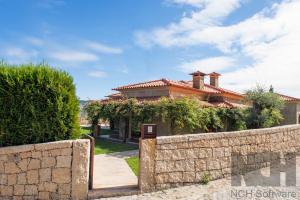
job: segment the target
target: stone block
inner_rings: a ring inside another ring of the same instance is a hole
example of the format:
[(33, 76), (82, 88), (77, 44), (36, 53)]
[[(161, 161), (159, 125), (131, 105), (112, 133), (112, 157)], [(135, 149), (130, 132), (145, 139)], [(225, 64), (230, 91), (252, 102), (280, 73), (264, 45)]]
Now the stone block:
[(9, 174), (13, 174), (21, 172), (20, 168), (17, 166), (15, 162), (7, 162), (4, 164), (5, 172), (5, 173)]
[(38, 195), (38, 199), (41, 200), (49, 200), (50, 198), (50, 193), (48, 192), (39, 192)]
[(34, 145), (36, 150), (41, 151), (57, 149), (70, 148), (72, 147), (73, 141), (71, 140), (65, 140), (63, 141), (53, 142), (37, 144)]
[(20, 153), (20, 157), (23, 159), (27, 158), (31, 158), (31, 156), (32, 156), (30, 151), (28, 152), (24, 152)]
[(0, 155), (16, 154), (19, 153), (24, 152), (28, 152), (33, 150), (34, 148), (34, 146), (32, 145), (21, 145), (19, 146), (14, 146), (4, 147), (0, 148)]
[(70, 195), (71, 191), (71, 185), (69, 184), (58, 184), (58, 194), (66, 195)]
[(186, 158), (192, 159), (199, 158), (200, 155), (198, 154), (200, 154), (198, 150), (199, 149), (195, 149), (191, 148), (193, 149), (187, 149), (186, 152)]
[(206, 160), (202, 159), (200, 160), (195, 160), (195, 171), (205, 171), (207, 168), (206, 164)]
[(8, 160), (7, 155), (0, 155), (0, 161), (7, 161)]
[(222, 148), (213, 148), (213, 157), (217, 158), (224, 157), (225, 153), (224, 155), (224, 148), (220, 147)]
[(61, 149), (61, 155), (64, 156), (71, 156), (72, 154), (72, 148), (63, 148), (65, 149)]
[(13, 186), (8, 186), (0, 185), (0, 189), (2, 197), (3, 196), (12, 196), (13, 194)]
[(71, 172), (70, 168), (54, 168), (52, 171), (52, 181), (55, 183), (70, 183), (71, 181)]
[(54, 167), (56, 164), (56, 159), (53, 157), (44, 157), (43, 156), (42, 161), (41, 167), (44, 168)]
[(195, 172), (183, 172), (183, 182), (195, 182)]
[(8, 178), (6, 174), (0, 174), (0, 185), (6, 185), (8, 180)]
[(38, 187), (38, 190), (41, 191), (56, 193), (57, 191), (57, 184), (50, 182), (42, 182), (44, 183), (40, 183)]
[(58, 156), (57, 159), (57, 163), (56, 167), (65, 167), (69, 168), (71, 167), (72, 157), (70, 156)]
[(51, 181), (51, 168), (44, 168), (39, 170), (39, 175), (40, 183), (45, 182)]
[(39, 183), (39, 175), (38, 170), (29, 170), (31, 171), (27, 171), (27, 183), (30, 184), (35, 184)]
[(11, 174), (7, 176), (7, 185), (12, 186), (10, 185), (15, 185), (17, 182), (17, 174)]
[(198, 158), (203, 158), (212, 157), (212, 149), (208, 148), (199, 148), (201, 149), (197, 149)]
[(54, 150), (50, 150), (48, 151), (49, 155), (50, 156), (54, 157), (62, 155), (61, 154), (61, 149), (52, 149)]
[(190, 159), (188, 160), (183, 160), (175, 161), (175, 165), (174, 166), (173, 171), (189, 171), (187, 172), (194, 171), (195, 169), (194, 162), (195, 161)]
[(27, 195), (38, 195), (38, 189), (36, 185), (25, 185), (25, 190), (24, 194)]
[(175, 162), (173, 161), (158, 161), (156, 162), (155, 171), (156, 173), (171, 172), (174, 168)]
[(221, 169), (220, 163), (219, 160), (213, 159), (211, 159), (207, 161), (207, 168), (208, 170)]
[(29, 159), (25, 158), (26, 159), (23, 159), (19, 162), (17, 164), (18, 166), (21, 170), (22, 171), (24, 172), (27, 171), (28, 167), (28, 163)]
[(23, 196), (23, 200), (37, 200), (37, 196), (33, 195), (29, 195), (31, 196)]
[(229, 140), (229, 145), (232, 146), (239, 146), (240, 145), (240, 141), (238, 137), (231, 137), (233, 138), (229, 138), (228, 142)]
[(39, 169), (41, 167), (41, 163), (39, 159), (30, 159), (29, 161), (28, 168), (27, 166), (28, 170), (36, 169)]
[(168, 183), (166, 182), (168, 182), (169, 174), (167, 173), (160, 173), (162, 174), (157, 174), (155, 177), (156, 184)]
[(19, 196), (24, 195), (25, 190), (25, 186), (23, 185), (14, 185), (14, 195), (15, 195)]
[(17, 184), (27, 184), (26, 173), (21, 173), (17, 175)]
[(173, 183), (179, 183), (183, 182), (183, 173), (181, 172), (171, 172), (173, 173), (169, 173), (169, 177), (168, 182)]
[(5, 168), (4, 167), (4, 161), (0, 161), (0, 173), (4, 173), (5, 169), (4, 171)]
[(36, 151), (32, 152), (32, 158), (38, 158), (38, 159), (42, 157), (42, 155), (41, 151)]

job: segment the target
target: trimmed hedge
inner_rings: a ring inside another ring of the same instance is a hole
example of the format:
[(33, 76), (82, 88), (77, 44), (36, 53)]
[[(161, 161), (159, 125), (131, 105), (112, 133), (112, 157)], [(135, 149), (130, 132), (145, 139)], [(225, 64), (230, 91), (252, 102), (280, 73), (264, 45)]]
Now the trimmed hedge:
[(31, 64), (18, 66), (0, 62), (0, 146), (6, 146), (28, 144), (62, 140), (78, 137), (80, 133), (79, 122), (79, 102), (75, 93), (75, 86), (72, 77), (66, 72), (51, 68), (46, 64), (35, 65)]

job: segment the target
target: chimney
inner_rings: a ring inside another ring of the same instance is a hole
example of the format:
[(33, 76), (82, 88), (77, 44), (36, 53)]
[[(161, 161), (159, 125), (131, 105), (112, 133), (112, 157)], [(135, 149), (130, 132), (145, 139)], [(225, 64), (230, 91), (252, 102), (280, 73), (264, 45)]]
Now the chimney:
[(208, 74), (203, 73), (199, 71), (196, 71), (196, 72), (189, 74), (193, 76), (193, 88), (203, 90), (204, 88), (204, 77)]
[(219, 76), (221, 76), (221, 74), (214, 72), (213, 72), (209, 74), (210, 78), (210, 85), (215, 87), (219, 87)]

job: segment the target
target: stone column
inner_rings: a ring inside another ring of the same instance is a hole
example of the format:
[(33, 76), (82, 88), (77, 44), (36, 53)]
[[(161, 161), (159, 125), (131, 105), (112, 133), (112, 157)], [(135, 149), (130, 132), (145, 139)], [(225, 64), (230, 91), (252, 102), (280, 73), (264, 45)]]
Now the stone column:
[(71, 195), (73, 200), (86, 200), (88, 196), (89, 175), (90, 149), (90, 141), (86, 139), (83, 139), (79, 140), (75, 140), (73, 143), (73, 150), (72, 171), (72, 191)]
[(155, 165), (156, 145), (156, 139), (140, 139), (140, 164), (139, 183), (139, 187), (141, 192), (150, 192), (155, 190)]

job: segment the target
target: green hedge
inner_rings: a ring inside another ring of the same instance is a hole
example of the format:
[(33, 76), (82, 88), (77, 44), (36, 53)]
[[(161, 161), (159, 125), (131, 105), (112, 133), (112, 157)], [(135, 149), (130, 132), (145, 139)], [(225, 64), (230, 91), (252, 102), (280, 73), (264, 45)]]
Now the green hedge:
[(37, 143), (69, 139), (78, 137), (80, 133), (79, 122), (78, 118), (79, 112), (79, 102), (75, 93), (75, 86), (72, 77), (66, 72), (54, 69), (45, 64), (37, 65), (30, 64), (18, 66), (14, 65), (10, 65), (2, 62), (0, 65), (0, 146), (6, 146)]

